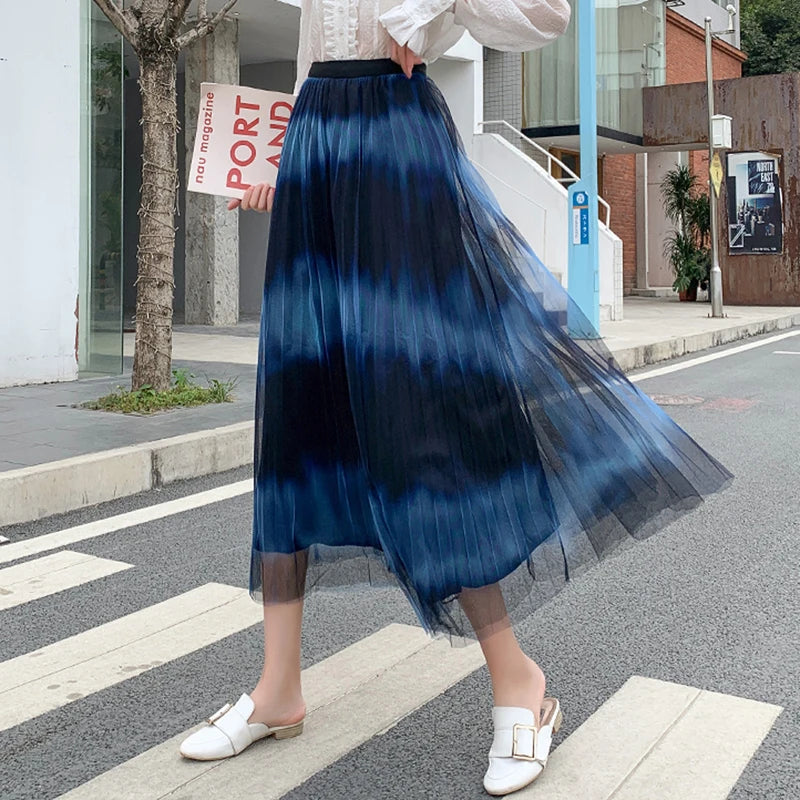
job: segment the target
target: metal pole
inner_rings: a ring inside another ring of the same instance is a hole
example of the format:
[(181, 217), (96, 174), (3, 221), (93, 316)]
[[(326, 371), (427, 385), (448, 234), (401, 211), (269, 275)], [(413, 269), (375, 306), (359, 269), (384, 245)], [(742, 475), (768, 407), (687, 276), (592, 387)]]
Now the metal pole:
[(569, 209), (568, 292), (581, 313), (572, 314), (567, 323), (574, 338), (595, 338), (599, 336), (599, 248), (597, 146), (597, 101), (595, 0), (577, 0), (578, 21), (579, 120), (580, 124), (580, 179), (570, 187), (568, 195)]
[(705, 22), (706, 71), (707, 81), (708, 111), (709, 193), (711, 248), (710, 290), (712, 310), (711, 317), (724, 317), (721, 272), (719, 261), (717, 203), (717, 199), (711, 179), (710, 172), (714, 151), (712, 134), (714, 110), (714, 98), (711, 17), (706, 16)]

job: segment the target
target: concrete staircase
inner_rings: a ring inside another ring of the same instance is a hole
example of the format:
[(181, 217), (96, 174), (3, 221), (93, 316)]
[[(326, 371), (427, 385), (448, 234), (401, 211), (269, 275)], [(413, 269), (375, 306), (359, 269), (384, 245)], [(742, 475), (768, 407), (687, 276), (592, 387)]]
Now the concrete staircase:
[[(472, 161), (499, 201), (504, 212), (517, 227), (544, 263), (567, 289), (569, 212), (566, 186), (578, 177), (549, 153), (505, 121), (482, 122), (483, 132), (473, 134)], [(600, 201), (606, 222), (600, 222), (600, 318), (605, 321), (622, 319), (622, 240), (613, 233), (608, 225), (610, 210), (607, 203)], [(551, 175), (553, 162), (558, 164), (566, 178), (559, 180)], [(492, 125), (498, 132), (486, 132), (485, 128)]]

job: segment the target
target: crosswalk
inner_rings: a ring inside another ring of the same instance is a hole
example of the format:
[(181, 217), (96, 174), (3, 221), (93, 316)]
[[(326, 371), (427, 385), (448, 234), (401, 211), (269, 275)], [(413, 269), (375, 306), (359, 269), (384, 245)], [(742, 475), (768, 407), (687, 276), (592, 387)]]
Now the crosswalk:
[(132, 565), (107, 559), (70, 551), (61, 551), (45, 557), (0, 570), (0, 611), (43, 597), (131, 568)]
[(208, 584), (191, 591), (0, 664), (0, 731), (125, 680), (212, 643), (258, 622), (261, 617), (245, 590), (222, 585)]
[[(215, 762), (191, 762), (178, 756), (178, 744), (190, 731), (182, 731), (74, 787), (65, 785), (61, 797), (71, 800), (117, 797), (142, 800), (206, 798), (280, 798), (359, 746), (384, 733), (483, 665), (479, 646), (451, 647), (446, 640), (432, 640), (416, 626), (391, 623), (306, 668), (302, 677), (308, 712), (304, 734), (294, 740), (261, 742), (234, 759)], [(514, 797), (548, 800), (676, 800), (691, 797), (700, 800), (724, 800), (783, 710), (776, 705), (636, 675), (632, 676), (555, 749), (543, 778)], [(192, 589), (0, 663), (0, 732), (9, 731), (54, 710), (65, 708), (144, 673), (159, 669), (261, 622), (260, 610), (244, 588), (208, 581)], [(0, 631), (3, 612), (34, 602), (58, 605), (61, 593), (88, 588), (101, 579), (114, 582), (137, 566), (64, 548), (167, 514), (155, 505), (127, 519), (111, 518), (75, 528), (2, 547), (6, 567), (0, 570)], [(242, 493), (243, 486), (234, 485), (182, 504), (194, 508)], [(167, 507), (168, 513), (182, 513), (180, 505)]]

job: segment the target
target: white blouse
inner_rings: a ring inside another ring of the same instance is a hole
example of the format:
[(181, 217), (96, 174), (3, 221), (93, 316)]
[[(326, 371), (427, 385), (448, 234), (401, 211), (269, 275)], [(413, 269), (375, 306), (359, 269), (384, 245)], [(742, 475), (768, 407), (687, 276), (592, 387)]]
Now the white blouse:
[(570, 16), (568, 0), (404, 0), (399, 4), (393, 0), (302, 0), (295, 95), (305, 79), (312, 61), (384, 58), (391, 56), (391, 39), (406, 45), (426, 62), (431, 62), (448, 50), (466, 30), (480, 43), (494, 49), (512, 51), (527, 51), (543, 46), (565, 32)]

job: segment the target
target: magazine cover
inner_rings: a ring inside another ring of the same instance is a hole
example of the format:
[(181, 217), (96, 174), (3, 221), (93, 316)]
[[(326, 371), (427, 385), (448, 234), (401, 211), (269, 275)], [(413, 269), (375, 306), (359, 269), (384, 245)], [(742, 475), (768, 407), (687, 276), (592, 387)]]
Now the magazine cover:
[(198, 119), (187, 189), (196, 192), (241, 199), (249, 186), (264, 182), (275, 185), (286, 128), (295, 100), (295, 95), (243, 86), (203, 82), (201, 86)]

